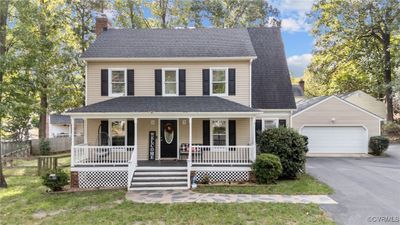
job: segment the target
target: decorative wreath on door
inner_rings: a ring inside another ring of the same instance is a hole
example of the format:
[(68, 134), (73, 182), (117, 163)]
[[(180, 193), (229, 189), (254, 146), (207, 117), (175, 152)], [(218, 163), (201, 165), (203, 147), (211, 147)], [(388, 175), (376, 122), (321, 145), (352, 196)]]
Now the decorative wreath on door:
[(175, 131), (173, 125), (170, 123), (166, 123), (164, 126), (164, 137), (165, 141), (167, 144), (171, 144), (172, 143), (174, 139), (174, 135)]

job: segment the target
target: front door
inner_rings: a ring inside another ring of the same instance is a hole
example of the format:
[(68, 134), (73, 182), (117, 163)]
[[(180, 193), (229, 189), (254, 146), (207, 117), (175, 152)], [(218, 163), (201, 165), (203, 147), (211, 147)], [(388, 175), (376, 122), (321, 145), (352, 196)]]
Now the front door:
[(160, 123), (160, 136), (161, 158), (177, 158), (177, 139), (178, 135), (177, 128), (177, 120), (161, 120)]

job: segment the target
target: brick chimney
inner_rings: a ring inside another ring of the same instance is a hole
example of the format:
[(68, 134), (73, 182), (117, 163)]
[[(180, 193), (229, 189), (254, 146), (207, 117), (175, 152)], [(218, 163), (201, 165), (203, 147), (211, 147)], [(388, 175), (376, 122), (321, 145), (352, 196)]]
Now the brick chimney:
[(107, 29), (111, 27), (111, 24), (109, 22), (106, 14), (100, 14), (100, 15), (96, 17), (95, 32), (98, 37), (102, 32), (107, 30)]
[(303, 91), (304, 93), (305, 89), (305, 83), (303, 79), (301, 79), (298, 83), (300, 87)]

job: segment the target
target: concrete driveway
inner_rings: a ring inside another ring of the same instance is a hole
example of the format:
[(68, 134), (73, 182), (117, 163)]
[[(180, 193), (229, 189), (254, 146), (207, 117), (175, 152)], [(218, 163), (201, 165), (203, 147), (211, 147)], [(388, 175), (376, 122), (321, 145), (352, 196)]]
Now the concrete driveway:
[(321, 207), (339, 224), (353, 225), (376, 224), (400, 224), (400, 145), (391, 145), (387, 153), (387, 157), (347, 158), (309, 158), (307, 164), (308, 173), (331, 186), (336, 191), (331, 197), (339, 203), (336, 205), (322, 205)]

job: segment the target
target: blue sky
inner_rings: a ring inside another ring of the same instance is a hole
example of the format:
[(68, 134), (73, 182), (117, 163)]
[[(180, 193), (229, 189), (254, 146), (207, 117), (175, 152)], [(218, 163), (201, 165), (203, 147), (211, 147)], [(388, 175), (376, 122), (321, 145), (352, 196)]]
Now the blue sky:
[(285, 50), (290, 72), (292, 76), (298, 77), (303, 75), (304, 70), (311, 60), (311, 53), (313, 48), (314, 38), (309, 34), (310, 25), (306, 21), (306, 13), (311, 10), (313, 0), (272, 0), (271, 3), (280, 10), (280, 14), (282, 21), (282, 35), (285, 46)]

